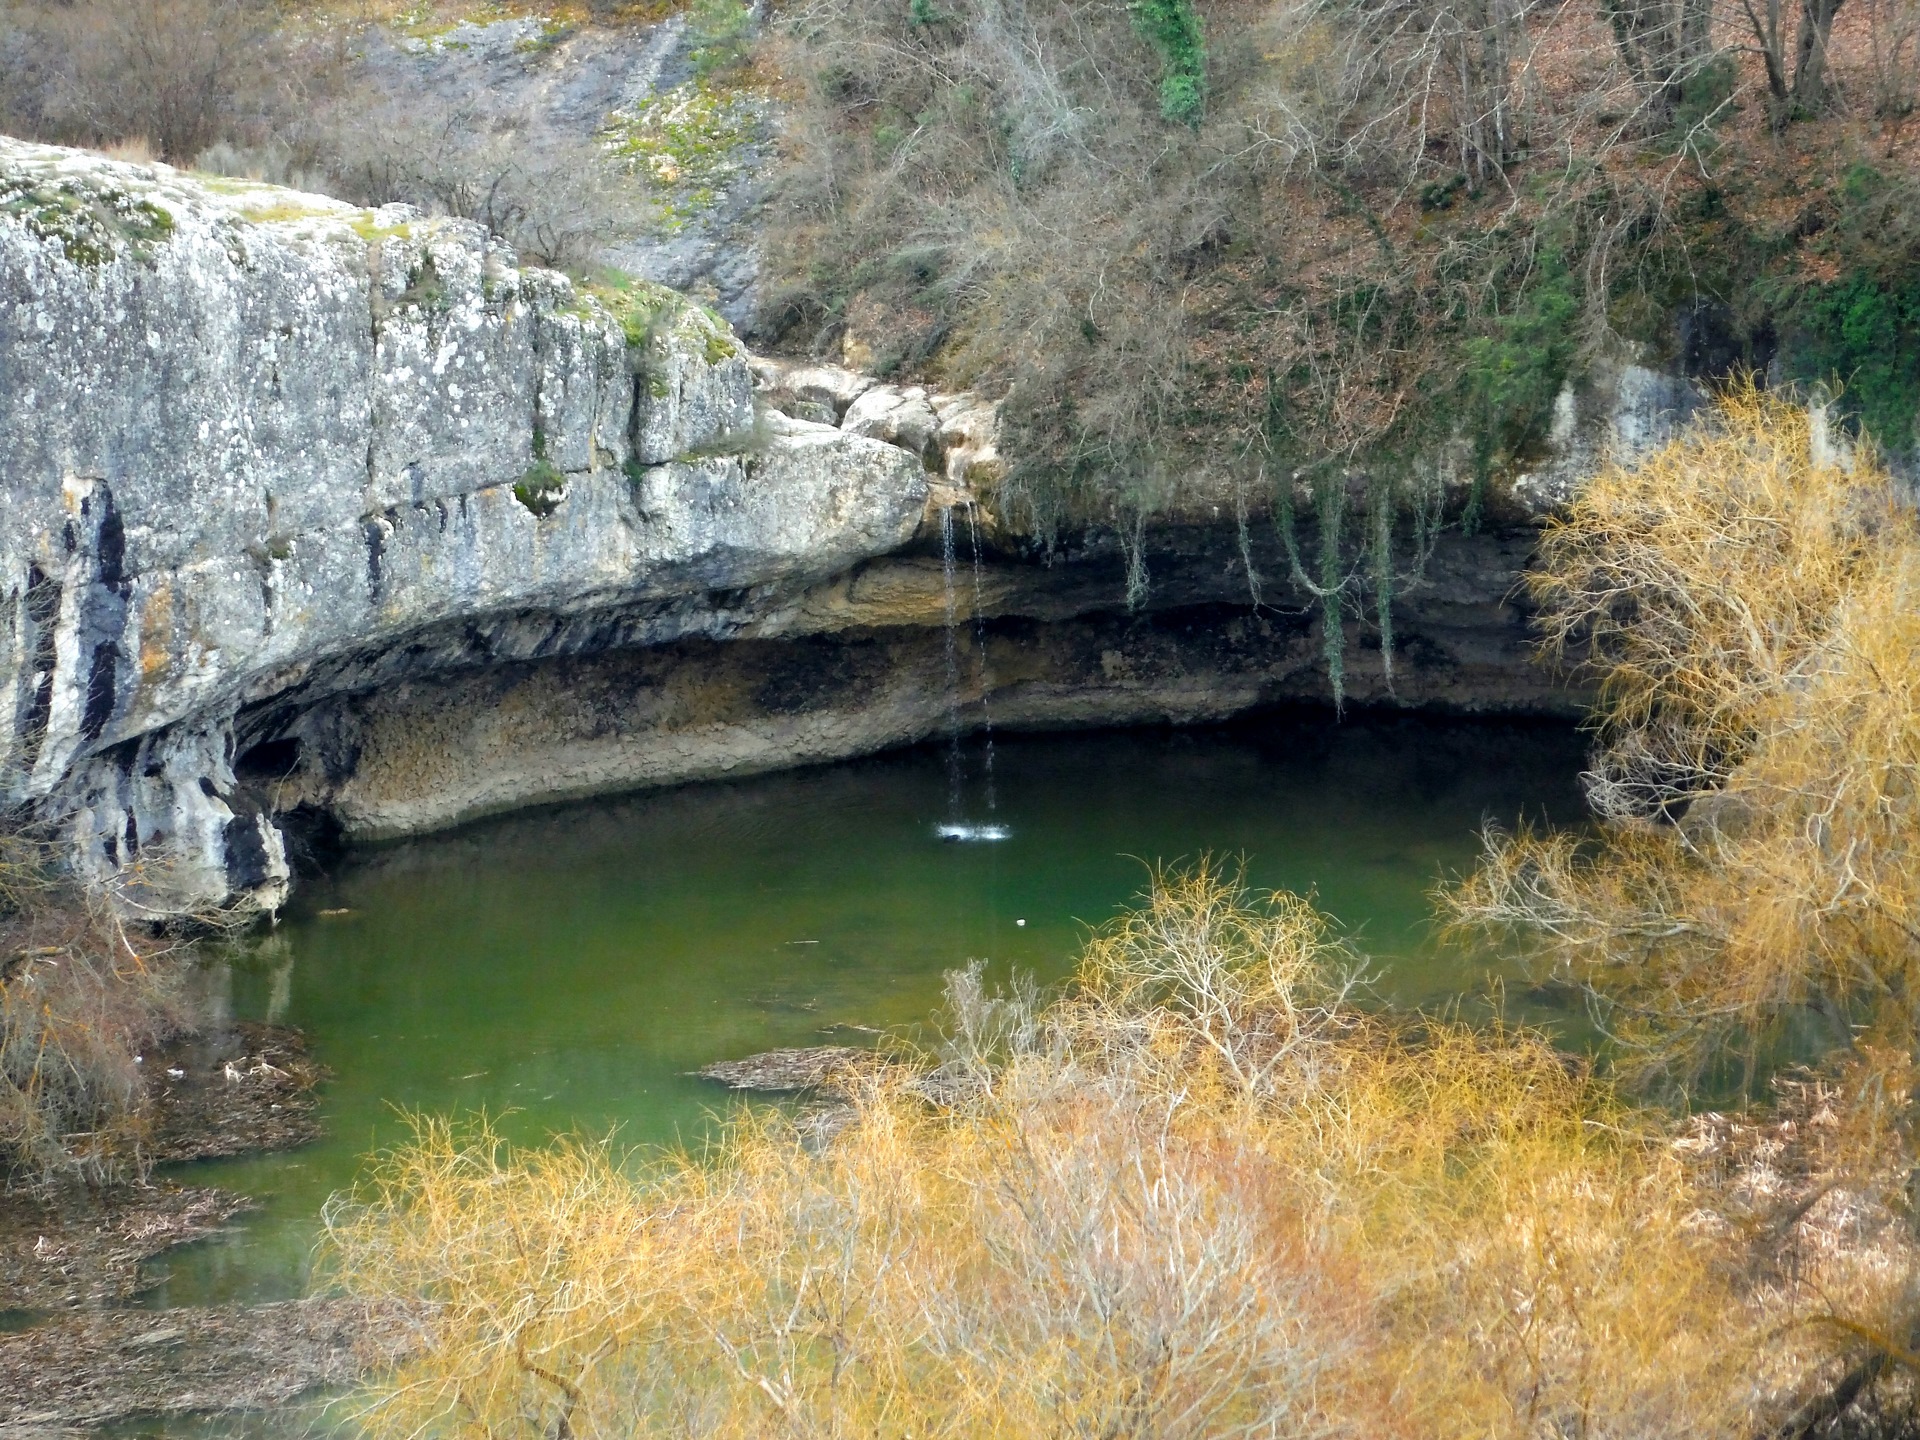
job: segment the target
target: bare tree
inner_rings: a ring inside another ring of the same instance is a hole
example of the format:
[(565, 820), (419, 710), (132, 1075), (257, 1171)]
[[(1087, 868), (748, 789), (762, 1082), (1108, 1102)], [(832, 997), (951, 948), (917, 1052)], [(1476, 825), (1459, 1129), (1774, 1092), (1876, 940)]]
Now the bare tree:
[(1603, 0), (1603, 10), (1619, 53), (1643, 99), (1646, 131), (1658, 134), (1669, 128), (1686, 84), (1712, 56), (1710, 37), (1711, 10), (1709, 0)]
[(515, 123), (518, 116), (484, 113), (478, 105), (440, 106), (411, 96), (362, 87), (349, 91), (312, 129), (311, 140), (332, 177), (331, 189), (363, 203), (407, 202), (429, 211), (477, 221), (541, 264), (573, 269), (592, 264), (606, 245), (640, 227), (644, 218), (639, 194), (595, 144), (552, 135), (530, 140), (531, 127)]
[(1829, 101), (1828, 52), (1832, 26), (1844, 0), (1799, 0), (1790, 67), (1788, 34), (1790, 21), (1784, 0), (1738, 0), (1754, 42), (1749, 48), (1761, 58), (1768, 83), (1770, 120), (1776, 131), (1796, 117), (1819, 112)]
[(1356, 159), (1389, 158), (1411, 178), (1432, 166), (1436, 147), (1477, 189), (1505, 170), (1523, 146), (1522, 100), (1527, 66), (1527, 24), (1536, 0), (1322, 0), (1292, 9), (1283, 25), (1297, 36), (1321, 29), (1337, 37), (1338, 53), (1329, 119), (1334, 133), (1323, 138), (1326, 150)]
[(47, 137), (95, 145), (131, 140), (147, 140), (165, 160), (184, 165), (216, 141), (232, 138), (275, 71), (266, 51), (277, 16), (266, 0), (144, 0), (136, 5), (104, 0), (76, 0), (71, 5), (20, 7), (18, 22), (35, 50), (31, 80), (39, 92), (28, 105)]
[(1873, 110), (1883, 118), (1892, 119), (1904, 116), (1914, 108), (1920, 69), (1920, 4), (1914, 0), (1860, 0), (1866, 14), (1873, 93)]

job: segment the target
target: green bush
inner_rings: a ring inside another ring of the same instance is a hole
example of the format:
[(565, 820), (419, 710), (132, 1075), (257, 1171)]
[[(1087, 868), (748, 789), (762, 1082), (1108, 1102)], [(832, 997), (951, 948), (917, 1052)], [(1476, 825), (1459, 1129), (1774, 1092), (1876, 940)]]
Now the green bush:
[(1163, 70), (1160, 92), (1161, 113), (1168, 120), (1197, 128), (1204, 113), (1206, 57), (1200, 20), (1189, 0), (1135, 0), (1131, 7), (1136, 27), (1161, 56)]
[(1200, 33), (1200, 17), (1192, 7), (1192, 0), (1133, 0), (1133, 24), (1160, 55), (1160, 113), (1177, 124), (1197, 127), (1206, 110), (1206, 42)]
[(1543, 439), (1555, 400), (1568, 374), (1574, 354), (1580, 297), (1576, 280), (1557, 251), (1545, 254), (1511, 309), (1496, 320), (1492, 333), (1465, 342), (1463, 380), (1484, 463), (1496, 454), (1512, 457), (1524, 454)]
[(1852, 275), (1804, 294), (1797, 308), (1798, 333), (1790, 351), (1790, 365), (1799, 379), (1839, 382), (1842, 410), (1890, 450), (1903, 453), (1916, 443), (1915, 416), (1920, 407), (1920, 290), (1908, 285), (1895, 288), (1869, 276)]
[(747, 57), (753, 40), (754, 26), (750, 9), (739, 0), (695, 0), (688, 12), (690, 37), (695, 42), (689, 56), (697, 78), (704, 78), (736, 66)]

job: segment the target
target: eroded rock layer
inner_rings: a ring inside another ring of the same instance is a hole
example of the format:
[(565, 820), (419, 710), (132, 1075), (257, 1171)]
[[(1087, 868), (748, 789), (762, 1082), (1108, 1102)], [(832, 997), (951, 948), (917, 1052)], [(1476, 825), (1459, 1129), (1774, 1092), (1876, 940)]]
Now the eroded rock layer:
[(67, 820), (80, 868), (138, 902), (168, 909), (246, 892), (272, 903), (288, 874), (278, 831), (235, 792), (233, 715), (266, 696), (388, 677), (417, 636), (453, 627), (508, 628), (535, 651), (585, 613), (625, 607), (624, 643), (711, 631), (910, 538), (927, 494), (923, 467), (895, 445), (799, 424), (757, 434), (746, 360), (725, 325), (667, 292), (624, 293), (605, 305), (554, 273), (525, 269), (477, 226), (106, 161), (94, 155), (0, 141), (0, 646), (0, 788)]

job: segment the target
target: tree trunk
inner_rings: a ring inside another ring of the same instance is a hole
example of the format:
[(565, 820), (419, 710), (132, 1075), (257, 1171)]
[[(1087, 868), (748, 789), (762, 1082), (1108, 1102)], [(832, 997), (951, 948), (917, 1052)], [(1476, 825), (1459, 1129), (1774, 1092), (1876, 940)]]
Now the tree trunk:
[(1760, 0), (1765, 10), (1755, 10), (1755, 0), (1740, 0), (1764, 63), (1768, 82), (1770, 125), (1776, 132), (1783, 128), (1791, 112), (1791, 94), (1787, 79), (1781, 0)]
[(1604, 0), (1604, 6), (1617, 49), (1642, 99), (1646, 133), (1663, 134), (1672, 124), (1673, 114), (1683, 96), (1684, 85), (1708, 54), (1710, 0)]
[(1796, 113), (1813, 113), (1824, 108), (1827, 98), (1827, 53), (1832, 24), (1844, 0), (1802, 0), (1792, 97)]

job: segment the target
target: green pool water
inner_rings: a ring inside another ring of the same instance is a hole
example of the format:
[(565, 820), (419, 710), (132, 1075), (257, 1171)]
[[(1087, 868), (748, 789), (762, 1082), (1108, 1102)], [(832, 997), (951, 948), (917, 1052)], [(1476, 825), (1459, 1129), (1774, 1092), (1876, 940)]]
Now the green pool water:
[[(1443, 950), (1429, 938), (1426, 891), (1443, 874), (1470, 866), (1483, 818), (1578, 820), (1579, 736), (1565, 726), (1312, 714), (1275, 717), (1221, 731), (1000, 738), (994, 753), (995, 820), (1011, 832), (1001, 843), (943, 844), (934, 827), (951, 817), (947, 754), (935, 747), (820, 769), (554, 808), (354, 854), (301, 886), (291, 911), (206, 976), (211, 1002), (235, 1015), (297, 1024), (334, 1077), (324, 1091), (325, 1140), (293, 1153), (175, 1168), (174, 1179), (238, 1188), (261, 1206), (233, 1235), (176, 1252), (155, 1266), (154, 1306), (297, 1295), (306, 1284), (318, 1212), (329, 1193), (351, 1182), (363, 1155), (401, 1134), (400, 1108), (495, 1115), (510, 1138), (533, 1141), (559, 1130), (616, 1131), (625, 1144), (697, 1143), (730, 1097), (687, 1070), (776, 1046), (857, 1042), (864, 1030), (922, 1024), (938, 1001), (943, 972), (976, 957), (1057, 980), (1068, 972), (1085, 926), (1102, 921), (1141, 887), (1145, 861), (1224, 851), (1244, 855), (1255, 884), (1309, 890), (1380, 966), (1383, 1003), (1429, 1006), (1484, 989), (1493, 961)], [(963, 810), (985, 821), (981, 742), (968, 742)], [(1520, 994), (1507, 1009), (1552, 1020), (1550, 1001)]]

